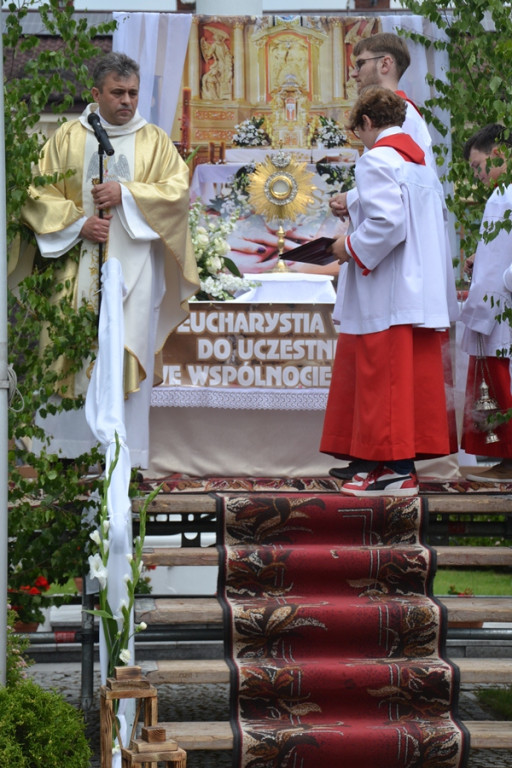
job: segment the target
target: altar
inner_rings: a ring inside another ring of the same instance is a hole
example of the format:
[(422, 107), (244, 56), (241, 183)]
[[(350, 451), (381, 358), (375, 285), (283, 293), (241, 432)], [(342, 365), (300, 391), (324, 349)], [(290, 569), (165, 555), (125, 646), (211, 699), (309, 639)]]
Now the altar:
[(156, 478), (176, 473), (198, 476), (279, 476), (300, 477), (326, 475), (334, 460), (318, 452), (337, 337), (331, 318), (335, 294), (331, 276), (286, 274), (257, 275), (262, 280), (249, 301), (215, 303), (193, 302), (191, 318), (174, 334), (164, 349), (164, 384), (153, 389), (150, 416), (151, 452), (147, 476)]

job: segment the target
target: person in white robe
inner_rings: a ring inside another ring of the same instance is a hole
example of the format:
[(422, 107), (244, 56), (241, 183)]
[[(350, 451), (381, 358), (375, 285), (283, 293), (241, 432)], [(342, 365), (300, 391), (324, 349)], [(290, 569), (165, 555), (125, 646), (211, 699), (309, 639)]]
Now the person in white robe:
[(414, 460), (451, 454), (457, 445), (454, 412), (444, 387), (448, 366), (442, 334), (456, 317), (450, 312), (450, 297), (455, 291), (446, 255), (444, 192), (434, 170), (425, 164), (424, 152), (400, 127), (406, 114), (403, 100), (388, 89), (375, 86), (366, 88), (354, 106), (350, 120), (368, 150), (356, 164), (357, 208), (352, 215), (352, 233), (337, 239), (331, 248), (340, 263), (346, 263), (347, 276), (341, 305), (340, 332), (326, 412), (320, 450), (345, 460), (357, 459), (378, 464), (373, 470), (356, 472), (342, 487), (341, 492), (359, 496), (387, 495), (408, 496), (419, 493)]
[[(403, 91), (399, 90), (399, 82), (410, 64), (410, 53), (403, 38), (393, 33), (381, 33), (358, 40), (352, 52), (355, 61), (351, 75), (356, 81), (358, 94), (368, 86), (377, 85), (392, 90), (406, 101), (406, 113), (402, 130), (411, 136), (415, 142), (424, 152), (426, 164), (435, 168), (435, 161), (432, 149), (432, 140), (425, 122), (417, 106)], [(333, 195), (330, 201), (330, 206), (334, 215), (343, 219), (348, 217), (350, 222), (357, 206), (358, 192), (356, 188), (349, 191)], [(350, 479), (357, 471), (370, 470), (376, 465), (372, 462), (365, 462), (356, 460), (343, 467), (333, 467), (330, 474), (343, 480)], [(338, 273), (337, 295), (333, 315), (334, 324), (339, 328), (341, 313), (341, 303), (345, 292), (346, 268), (342, 265)], [(454, 461), (450, 462), (445, 459), (423, 462), (421, 466), (428, 472), (433, 468), (441, 476), (450, 475), (459, 468), (454, 456)], [(457, 313), (456, 295), (454, 290), (450, 298), (452, 316)], [(449, 247), (445, 250), (448, 267), (452, 265), (452, 255)], [(448, 245), (448, 230), (445, 231)], [(349, 232), (352, 225), (349, 223)]]
[[(92, 94), (95, 103), (89, 105), (78, 119), (64, 123), (44, 147), (36, 174), (61, 174), (54, 183), (30, 188), (28, 200), (23, 210), (23, 221), (34, 231), (42, 258), (59, 259), (59, 274), (73, 279), (73, 302), (76, 308), (84, 301), (98, 311), (99, 245), (103, 251), (103, 258), (116, 257), (121, 263), (125, 292), (123, 307), (125, 334), (125, 421), (132, 466), (147, 468), (149, 459), (149, 411), (152, 387), (159, 379), (154, 360), (172, 331), (188, 315), (188, 299), (198, 291), (199, 280), (188, 227), (189, 171), (170, 138), (160, 128), (145, 121), (137, 111), (140, 78), (138, 64), (125, 54), (113, 53), (101, 58), (94, 70)], [(66, 458), (73, 458), (88, 451), (96, 442), (86, 422), (83, 408), (49, 416), (41, 422), (51, 441), (48, 449)], [(110, 156), (99, 152), (98, 140), (88, 120), (90, 113), (97, 114), (115, 153)], [(86, 395), (90, 373), (90, 361), (86, 359), (82, 370), (69, 385), (73, 396)], [(79, 260), (69, 258), (70, 251), (79, 248)], [(103, 165), (103, 182), (98, 184), (100, 161)]]
[(481, 394), (481, 385), (484, 380), (491, 397), (496, 400), (502, 412), (512, 408), (510, 365), (511, 359), (512, 332), (509, 320), (497, 318), (504, 310), (512, 308), (512, 234), (507, 227), (500, 228), (494, 238), (488, 240), (483, 234), (491, 233), (494, 226), (507, 220), (512, 209), (512, 185), (503, 186), (498, 183), (507, 169), (512, 139), (502, 124), (490, 124), (479, 130), (468, 139), (464, 148), (464, 156), (469, 162), (474, 175), (493, 190), (485, 206), (476, 253), (468, 259), (466, 269), (471, 275), (471, 282), (467, 298), (461, 310), (460, 319), (465, 326), (460, 347), (470, 355), (466, 387), (462, 446), (467, 453), (500, 460), (483, 471), (473, 470), (465, 476), (471, 480), (496, 483), (512, 482), (512, 420), (496, 426), (491, 430), (498, 439), (489, 443), (487, 425), (475, 418), (475, 405)]

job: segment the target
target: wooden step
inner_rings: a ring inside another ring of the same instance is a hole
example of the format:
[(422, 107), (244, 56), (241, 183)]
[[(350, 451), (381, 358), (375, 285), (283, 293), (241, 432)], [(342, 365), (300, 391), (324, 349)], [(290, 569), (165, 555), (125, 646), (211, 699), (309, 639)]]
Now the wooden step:
[[(144, 597), (135, 601), (135, 616), (137, 624), (142, 621), (149, 625), (161, 624), (180, 625), (188, 625), (199, 624), (211, 626), (222, 624), (222, 609), (216, 598), (162, 598)], [(488, 597), (450, 597), (442, 597), (441, 602), (448, 608), (448, 618), (451, 623), (458, 623), (483, 621), (492, 622), (512, 622), (512, 598)]]
[(482, 546), (439, 546), (435, 548), (437, 554), (437, 560), (438, 566), (448, 567), (453, 566), (487, 567), (502, 566), (512, 567), (512, 547)]
[[(202, 684), (206, 683), (225, 684), (229, 683), (229, 668), (223, 659), (198, 659), (190, 660), (166, 660), (143, 663), (143, 671), (148, 680), (152, 685), (169, 684)], [(461, 658), (453, 660), (460, 671), (462, 684), (512, 684), (512, 659), (486, 658)]]
[[(166, 728), (166, 738), (176, 740), (181, 747), (187, 751), (206, 750), (231, 750), (233, 746), (233, 735), (229, 722), (186, 722), (178, 723), (168, 722), (158, 724)], [(472, 750), (489, 749), (512, 749), (512, 729), (510, 721), (463, 721), (470, 733)]]
[[(478, 546), (441, 546), (435, 547), (438, 565), (443, 567), (452, 566), (467, 566), (482, 567), (505, 566), (512, 567), (512, 547)], [(217, 547), (181, 547), (155, 548), (145, 547), (143, 557), (145, 565), (156, 566), (218, 566), (219, 558)]]
[[(154, 513), (171, 514), (216, 514), (218, 501), (214, 496), (207, 494), (179, 493), (160, 493), (151, 503), (148, 507), (148, 511), (153, 515)], [(142, 509), (145, 500), (143, 496), (132, 499), (132, 510), (137, 513)]]
[(488, 515), (499, 514), (508, 515), (512, 514), (512, 495), (490, 494), (480, 493), (476, 494), (466, 493), (453, 493), (449, 494), (437, 494), (427, 495), (428, 507), (430, 515), (437, 514), (483, 514)]
[[(441, 493), (437, 494), (424, 495), (427, 500), (430, 514), (512, 514), (512, 494), (484, 493)], [(190, 513), (205, 514), (215, 514), (217, 510), (218, 498), (210, 494), (176, 493), (160, 493), (147, 508), (151, 513), (174, 514)], [(135, 513), (139, 512), (144, 503), (144, 497), (139, 497), (132, 500), (132, 508)], [(217, 493), (217, 497), (227, 496), (244, 495), (232, 493)], [(316, 495), (308, 491), (306, 495), (311, 496)]]

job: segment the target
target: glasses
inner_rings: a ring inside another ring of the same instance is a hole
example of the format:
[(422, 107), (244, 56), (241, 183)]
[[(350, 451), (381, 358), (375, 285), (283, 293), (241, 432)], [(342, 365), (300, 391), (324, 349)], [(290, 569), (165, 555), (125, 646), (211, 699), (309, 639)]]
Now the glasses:
[(356, 60), (354, 67), (355, 71), (359, 72), (363, 66), (367, 61), (375, 60), (379, 59), (384, 58), (385, 55), (380, 55), (382, 56), (371, 57), (364, 59), (360, 59)]

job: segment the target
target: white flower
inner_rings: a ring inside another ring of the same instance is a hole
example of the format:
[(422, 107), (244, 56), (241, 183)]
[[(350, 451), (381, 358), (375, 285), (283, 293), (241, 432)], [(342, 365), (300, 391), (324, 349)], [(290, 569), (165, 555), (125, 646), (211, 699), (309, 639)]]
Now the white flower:
[(110, 526), (110, 521), (107, 519), (105, 519), (102, 524), (102, 526), (103, 536), (106, 537), (108, 533)]
[(129, 664), (131, 660), (131, 654), (129, 649), (125, 648), (120, 651), (119, 655), (119, 659), (125, 664)]
[(117, 742), (112, 748), (112, 753), (113, 755), (119, 753), (121, 750), (121, 748), (119, 744)]
[(97, 530), (96, 530), (89, 534), (91, 539), (97, 546), (101, 546), (101, 536), (99, 531)]
[(143, 631), (147, 629), (147, 624), (143, 621), (137, 625), (137, 630), (139, 631)]
[(218, 256), (212, 256), (206, 260), (206, 266), (209, 272), (214, 275), (218, 273), (223, 266), (222, 261)]
[(128, 553), (126, 554), (126, 558), (129, 564), (130, 563), (133, 561), (133, 557), (132, 553)]
[(97, 553), (88, 557), (91, 578), (97, 578), (99, 582), (100, 589), (105, 589), (107, 582), (107, 570), (103, 563), (100, 555)]
[[(209, 242), (209, 238), (208, 234), (204, 228), (200, 227), (197, 231), (195, 239), (195, 243), (198, 247), (203, 248), (207, 246)], [(198, 231), (202, 229), (202, 232)]]

